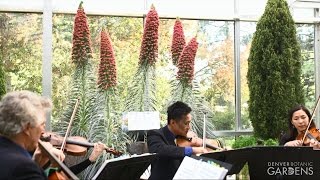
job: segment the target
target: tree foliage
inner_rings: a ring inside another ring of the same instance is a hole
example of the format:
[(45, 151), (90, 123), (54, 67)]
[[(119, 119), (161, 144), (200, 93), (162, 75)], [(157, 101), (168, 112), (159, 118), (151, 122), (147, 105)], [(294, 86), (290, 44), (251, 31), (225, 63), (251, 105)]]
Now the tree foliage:
[(297, 41), (295, 25), (289, 10), (286, 0), (269, 0), (264, 13), (258, 23), (256, 29), (253, 39), (248, 62), (248, 72), (247, 76), (250, 94), (249, 107), (249, 116), (253, 126), (255, 135), (264, 139), (273, 138), (277, 138), (280, 134), (280, 132), (286, 129), (286, 125), (287, 111), (296, 104), (304, 102), (303, 90), (301, 82), (301, 61), (300, 48)]

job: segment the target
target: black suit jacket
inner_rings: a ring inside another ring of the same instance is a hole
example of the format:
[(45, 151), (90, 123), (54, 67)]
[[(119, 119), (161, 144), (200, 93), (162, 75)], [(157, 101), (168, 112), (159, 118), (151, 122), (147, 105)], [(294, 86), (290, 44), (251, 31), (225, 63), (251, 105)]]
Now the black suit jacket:
[(157, 157), (151, 164), (151, 174), (149, 180), (171, 180), (174, 176), (182, 161), (184, 157), (184, 147), (177, 147), (174, 141), (174, 138), (172, 134), (169, 130), (167, 126), (163, 127), (158, 130), (152, 130), (148, 131), (147, 138), (148, 148), (150, 153), (157, 153)]
[(24, 149), (7, 138), (1, 137), (0, 138), (0, 180), (22, 180), (26, 179), (39, 180), (47, 179), (42, 169), (35, 163)]

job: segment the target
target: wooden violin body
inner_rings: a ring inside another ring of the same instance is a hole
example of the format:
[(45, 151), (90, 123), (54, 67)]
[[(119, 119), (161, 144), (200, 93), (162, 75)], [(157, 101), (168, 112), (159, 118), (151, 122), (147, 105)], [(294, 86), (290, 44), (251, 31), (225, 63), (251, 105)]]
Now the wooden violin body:
[[(75, 156), (82, 156), (86, 154), (87, 152), (87, 148), (92, 147), (94, 147), (94, 143), (89, 143), (85, 138), (78, 136), (72, 136), (67, 138), (65, 148), (64, 150), (67, 154)], [(63, 142), (63, 137), (51, 132), (47, 132), (42, 135), (41, 140), (48, 142), (49, 142), (55, 147), (60, 147)], [(106, 152), (113, 154), (117, 156), (119, 156), (123, 154), (121, 152), (111, 148), (105, 148)]]
[[(187, 137), (181, 136), (177, 136), (176, 141), (177, 146), (182, 147), (198, 147), (202, 146), (203, 142), (203, 139), (199, 138), (194, 132), (190, 131), (189, 131), (187, 135)], [(205, 141), (205, 145), (207, 149), (214, 150), (224, 150), (219, 140), (213, 139), (206, 139)], [(197, 143), (193, 143), (192, 141), (193, 139), (197, 141)]]
[[(319, 129), (315, 128), (316, 127), (312, 127), (306, 132), (304, 132), (298, 135), (296, 139), (297, 140), (303, 140), (303, 144), (308, 146), (310, 144), (310, 140), (312, 139), (319, 142), (320, 140), (320, 133)], [(304, 139), (304, 137), (305, 133), (306, 135)]]

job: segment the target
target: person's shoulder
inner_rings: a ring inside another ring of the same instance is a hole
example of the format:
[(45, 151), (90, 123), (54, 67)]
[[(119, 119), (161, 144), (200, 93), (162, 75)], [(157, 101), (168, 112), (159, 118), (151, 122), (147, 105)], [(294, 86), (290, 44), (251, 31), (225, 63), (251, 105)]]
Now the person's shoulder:
[(4, 170), (6, 173), (6, 179), (46, 179), (44, 175), (43, 171), (31, 158), (24, 155), (18, 152), (13, 150), (14, 151), (6, 152), (1, 152), (0, 159), (1, 159), (0, 164), (0, 166), (4, 166), (8, 170)]
[(279, 140), (279, 145), (283, 145), (287, 142), (293, 140), (293, 138), (289, 135), (291, 134), (285, 133), (284, 135), (283, 133)]
[(23, 177), (23, 179), (46, 179), (46, 177), (42, 169), (31, 159), (31, 161), (25, 159), (25, 160), (17, 164), (17, 165), (14, 169), (14, 176), (17, 177)]
[(162, 131), (163, 127), (159, 129), (152, 129), (147, 132), (147, 134), (148, 136), (153, 135), (161, 135), (164, 133)]

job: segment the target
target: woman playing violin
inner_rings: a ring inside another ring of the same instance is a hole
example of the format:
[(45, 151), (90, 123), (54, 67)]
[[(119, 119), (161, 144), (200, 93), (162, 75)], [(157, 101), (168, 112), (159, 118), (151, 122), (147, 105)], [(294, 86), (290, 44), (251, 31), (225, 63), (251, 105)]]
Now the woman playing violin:
[[(306, 131), (310, 121), (311, 120), (310, 126), (308, 130), (309, 132), (312, 128), (312, 130), (316, 130), (317, 135), (319, 131), (316, 128), (315, 124), (311, 119), (311, 114), (309, 110), (305, 107), (302, 105), (298, 105), (290, 110), (289, 112), (288, 125), (289, 128), (288, 133), (281, 137), (280, 141), (280, 145), (289, 146), (301, 146), (306, 145), (305, 140), (303, 143), (303, 137)], [(308, 139), (308, 137), (304, 138), (309, 140), (307, 145), (308, 145), (314, 148), (315, 149), (320, 149), (320, 145), (318, 141), (312, 138)]]

